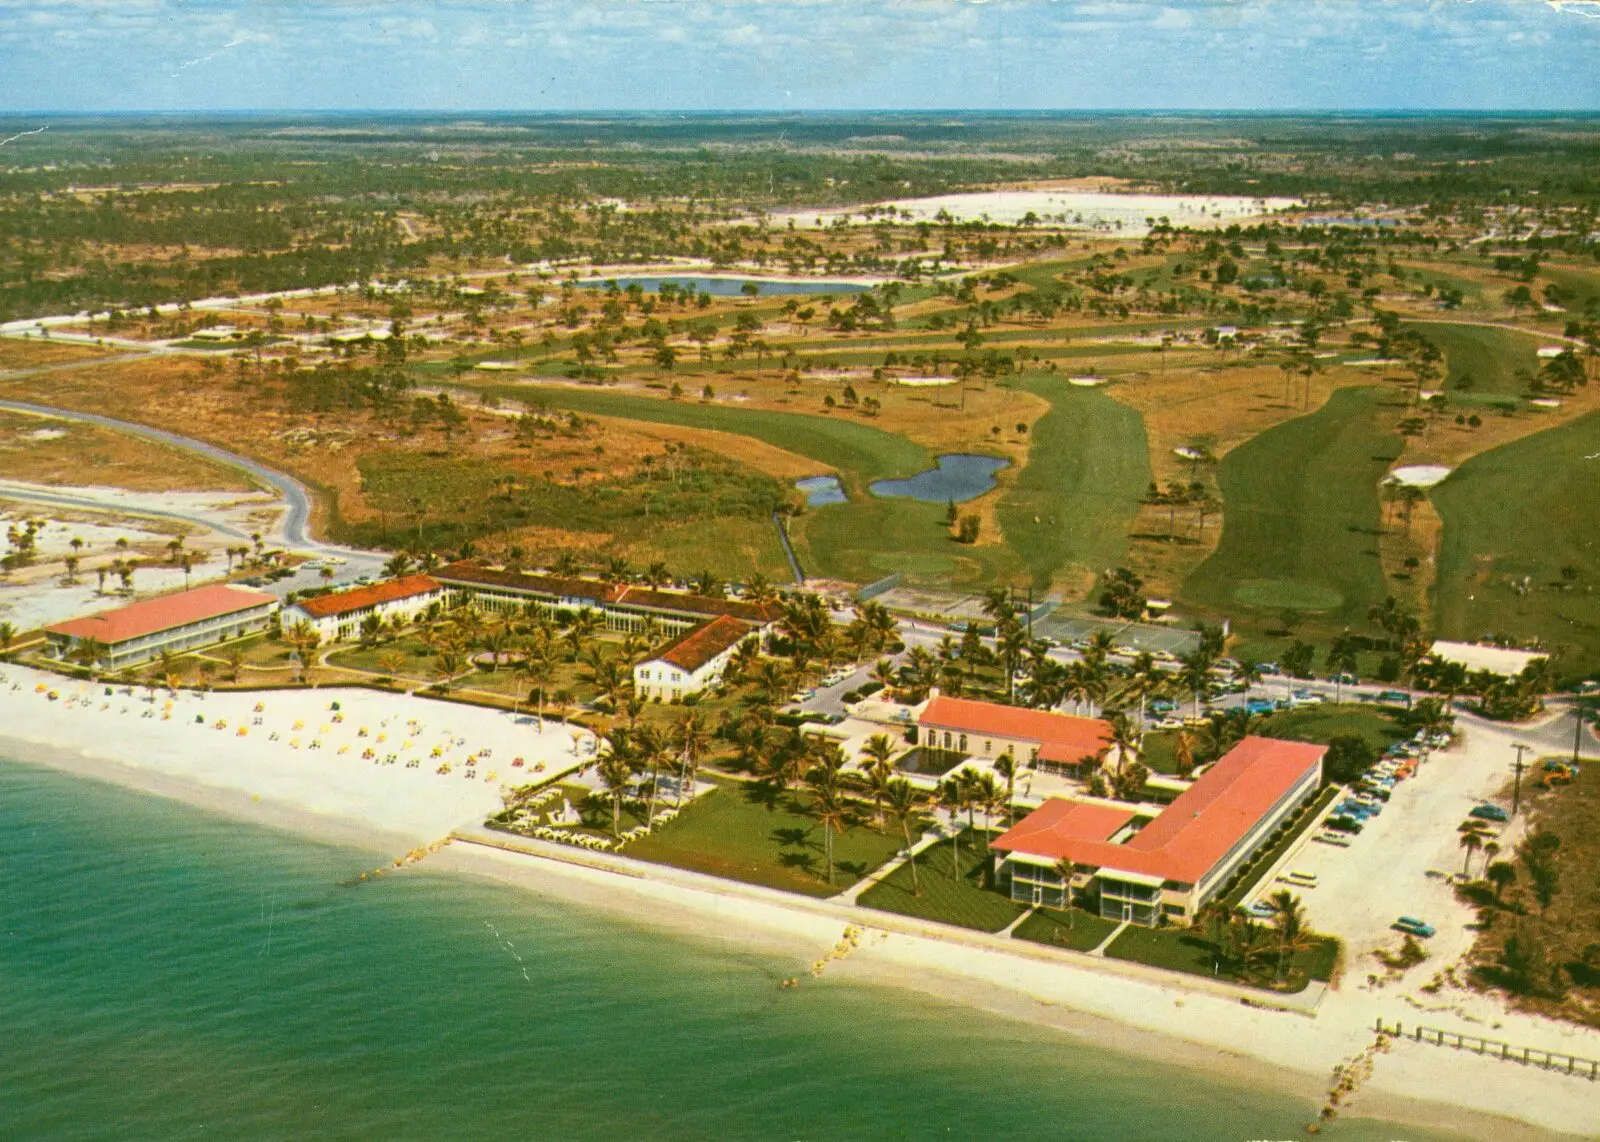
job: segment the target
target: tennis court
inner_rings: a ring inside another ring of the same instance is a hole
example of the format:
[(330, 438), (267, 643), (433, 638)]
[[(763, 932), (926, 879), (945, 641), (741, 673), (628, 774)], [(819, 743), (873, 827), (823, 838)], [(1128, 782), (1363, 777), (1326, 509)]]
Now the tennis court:
[(1136, 652), (1164, 652), (1180, 656), (1190, 653), (1200, 644), (1199, 632), (1174, 627), (1084, 615), (1074, 615), (1059, 611), (1034, 624), (1034, 636), (1055, 639), (1065, 645), (1090, 638), (1102, 631), (1109, 632), (1115, 646), (1132, 648)]

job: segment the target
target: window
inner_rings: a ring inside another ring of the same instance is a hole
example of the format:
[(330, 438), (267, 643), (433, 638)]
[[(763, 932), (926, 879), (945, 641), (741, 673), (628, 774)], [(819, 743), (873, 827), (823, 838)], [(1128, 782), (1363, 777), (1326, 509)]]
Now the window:
[(984, 745), (984, 753), (987, 755), (993, 752), (992, 740), (986, 739)]
[(968, 738), (966, 734), (961, 734), (959, 740), (959, 748), (962, 752), (966, 752), (968, 748)]

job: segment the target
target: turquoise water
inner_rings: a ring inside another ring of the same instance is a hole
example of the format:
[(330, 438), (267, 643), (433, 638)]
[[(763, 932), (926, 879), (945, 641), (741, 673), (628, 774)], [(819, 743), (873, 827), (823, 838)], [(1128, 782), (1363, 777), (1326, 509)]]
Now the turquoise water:
[[(168, 802), (0, 760), (0, 1138), (555, 1138), (594, 1139), (994, 1138), (1227, 1140), (1301, 1137), (1311, 1105), (1100, 1052), (1077, 1042), (901, 993), (819, 982), (783, 992), (775, 985), (800, 964), (662, 936), (512, 889), (425, 870), (351, 886), (350, 877), (379, 863), (375, 855), (243, 826)], [(1345, 1120), (1338, 1139), (1429, 1138), (1416, 1130)]]
[(808, 506), (816, 507), (830, 504), (847, 502), (847, 498), (838, 479), (832, 476), (807, 477), (796, 482), (796, 488), (806, 494)]
[(923, 471), (909, 478), (880, 480), (869, 485), (869, 490), (876, 496), (910, 498), (927, 502), (964, 502), (990, 491), (996, 484), (995, 473), (1009, 465), (1005, 459), (973, 454), (945, 454), (937, 457), (937, 467)]
[(577, 283), (591, 288), (604, 286), (613, 281), (621, 290), (636, 282), (645, 292), (657, 292), (663, 283), (670, 283), (680, 289), (717, 296), (740, 296), (746, 283), (756, 286), (759, 296), (829, 294), (854, 294), (866, 292), (868, 287), (862, 284), (801, 279), (784, 280), (717, 278), (690, 276), (628, 276), (608, 279), (589, 279)]

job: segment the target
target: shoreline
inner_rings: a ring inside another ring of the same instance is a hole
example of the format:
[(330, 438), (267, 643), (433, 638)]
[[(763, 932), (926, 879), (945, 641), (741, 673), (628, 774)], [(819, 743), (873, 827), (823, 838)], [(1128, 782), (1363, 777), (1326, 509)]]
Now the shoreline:
[[(619, 858), (599, 862), (494, 849), (462, 838), (426, 858), (425, 870), (487, 878), (606, 914), (623, 923), (793, 959), (801, 988), (812, 985), (805, 968), (838, 942), (847, 923), (865, 931), (859, 949), (825, 966), (826, 985), (908, 989), (941, 1003), (981, 1010), (1031, 1026), (1248, 1085), (1265, 1085), (1320, 1105), (1332, 1067), (1372, 1043), (1372, 997), (1332, 992), (1316, 1013), (1274, 1011), (1184, 986), (1180, 978), (1161, 983), (1055, 958), (927, 934), (867, 909), (789, 899), (782, 893)], [(183, 694), (172, 722), (128, 720), (122, 736), (104, 734), (103, 719), (125, 717), (66, 707), (33, 692), (0, 686), (0, 756), (187, 803), (200, 810), (383, 856), (380, 864), (483, 819), (482, 804), (499, 798), (482, 782), (457, 782), (428, 773), (301, 753), (254, 739), (255, 752), (193, 721), (200, 702), (212, 713), (224, 695)], [(1500, 1139), (1592, 1135), (1594, 1085), (1578, 1079), (1400, 1040), (1354, 1099), (1341, 1108), (1341, 1117), (1372, 1117)], [(347, 710), (403, 716), (420, 709), (431, 722), (445, 718), (476, 736), (514, 728), (504, 714), (467, 714), (424, 699), (377, 694), (358, 704), (341, 692)], [(264, 698), (274, 716), (292, 716), (295, 702), (326, 708), (330, 693), (269, 691), (233, 697), (238, 703)], [(1396, 996), (1381, 1012), (1415, 1022)], [(530, 726), (514, 726), (517, 742), (538, 742)], [(327, 793), (341, 765), (350, 788)], [(12, 678), (32, 683), (34, 671), (7, 666)]]

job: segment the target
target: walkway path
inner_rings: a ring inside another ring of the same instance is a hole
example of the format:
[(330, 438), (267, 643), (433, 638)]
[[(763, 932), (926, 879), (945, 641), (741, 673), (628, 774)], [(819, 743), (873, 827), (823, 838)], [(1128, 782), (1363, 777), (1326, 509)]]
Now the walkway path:
[(1099, 958), (1104, 958), (1107, 949), (1117, 938), (1131, 926), (1131, 921), (1123, 921), (1098, 945), (1086, 954)]
[[(898, 856), (862, 878), (853, 885), (828, 899), (844, 904), (855, 905), (863, 892), (882, 881), (907, 862), (908, 858), (903, 850)], [(925, 832), (913, 845), (910, 851), (912, 857), (917, 856), (943, 839), (943, 834), (938, 832)]]

